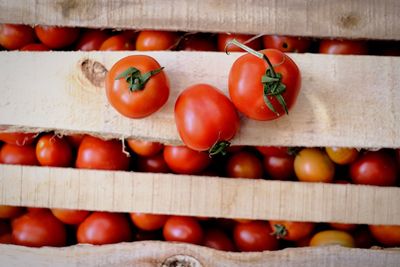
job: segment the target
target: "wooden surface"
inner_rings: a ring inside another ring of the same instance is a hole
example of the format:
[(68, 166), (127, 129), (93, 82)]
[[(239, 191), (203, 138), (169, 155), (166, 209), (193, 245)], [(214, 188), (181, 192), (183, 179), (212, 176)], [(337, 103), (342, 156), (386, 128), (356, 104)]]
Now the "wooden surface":
[[(161, 110), (147, 118), (137, 120), (126, 118), (115, 111), (108, 103), (102, 81), (103, 65), (108, 69), (121, 57), (139, 52), (41, 52), (37, 53), (1, 52), (0, 61), (3, 67), (0, 73), (1, 88), (0, 109), (0, 130), (12, 125), (8, 130), (46, 131), (55, 129), (61, 132), (85, 132), (119, 138), (133, 137), (143, 139), (158, 140), (165, 143), (180, 143), (174, 120), (173, 111), (174, 103), (180, 91), (193, 84), (207, 82), (227, 93), (227, 79), (230, 67), (240, 53), (228, 55), (216, 52), (155, 52), (145, 53), (154, 57), (164, 66), (171, 83), (171, 93), (168, 102)], [(302, 71), (302, 89), (296, 104), (288, 116), (272, 122), (260, 122), (242, 118), (240, 131), (233, 141), (234, 144), (253, 145), (312, 146), (393, 147), (400, 147), (400, 75), (400, 57), (344, 56), (309, 54), (291, 54)], [(102, 63), (97, 65), (96, 87), (83, 74), (80, 63), (87, 58)]]
[(312, 248), (293, 248), (277, 251), (270, 251), (250, 253), (228, 253), (204, 247), (186, 244), (155, 241), (147, 241), (143, 242), (125, 243), (119, 244), (98, 246), (80, 245), (63, 248), (32, 248), (10, 245), (0, 245), (0, 261), (3, 266), (45, 266), (115, 266), (170, 267), (174, 266), (207, 267), (215, 266), (224, 267), (247, 266), (296, 267), (335, 266), (340, 267), (344, 266), (361, 267), (398, 267), (400, 260), (400, 250), (362, 249), (350, 249), (336, 246)]
[(400, 201), (400, 188), (316, 183), (287, 182), (247, 179), (232, 179), (214, 177), (145, 173), (83, 170), (68, 168), (26, 167), (8, 165), (0, 165), (0, 203), (7, 205), (68, 208), (90, 210), (101, 210), (125, 212), (141, 212), (212, 217), (260, 219), (279, 219), (297, 221), (334, 222), (377, 224), (400, 224), (400, 210), (397, 205)]
[(400, 39), (400, 25), (397, 18), (400, 13), (400, 3), (396, 0), (338, 0), (334, 1), (326, 0), (288, 0), (284, 1), (262, 0), (245, 1), (239, 0), (175, 0), (171, 1), (157, 0), (142, 1), (138, 0), (125, 1), (119, 0), (62, 0), (58, 1), (48, 0), (0, 0), (0, 22), (35, 24), (62, 25), (111, 28), (160, 29), (192, 31), (257, 33), (309, 36), (384, 39)]

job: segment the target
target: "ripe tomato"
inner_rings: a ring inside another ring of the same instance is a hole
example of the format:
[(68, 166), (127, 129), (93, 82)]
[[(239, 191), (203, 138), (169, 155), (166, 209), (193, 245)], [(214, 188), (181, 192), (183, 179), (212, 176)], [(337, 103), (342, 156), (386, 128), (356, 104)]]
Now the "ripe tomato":
[(256, 146), (255, 148), (262, 154), (265, 156), (282, 157), (289, 155), (287, 147), (266, 146)]
[(66, 137), (68, 141), (75, 149), (79, 148), (80, 145), (85, 135), (83, 134), (72, 134), (68, 136), (66, 136)]
[(141, 31), (138, 36), (136, 40), (136, 49), (139, 51), (163, 50), (173, 50), (177, 45), (179, 41), (179, 36), (176, 32), (160, 31)]
[(263, 169), (262, 164), (260, 159), (253, 154), (249, 152), (243, 151), (239, 151), (230, 156), (226, 165), (226, 172), (228, 177), (237, 178), (254, 178), (252, 179), (262, 178), (263, 174)]
[(355, 241), (355, 247), (360, 248), (371, 248), (376, 242), (370, 231), (367, 225), (361, 225), (363, 226), (359, 226), (353, 233), (352, 231), (352, 235)]
[(336, 223), (329, 223), (329, 226), (334, 229), (337, 230), (345, 231), (349, 232), (354, 230), (355, 228), (356, 230), (357, 225), (355, 224)]
[(202, 171), (210, 164), (211, 160), (208, 154), (204, 152), (195, 151), (185, 146), (165, 146), (163, 154), (165, 161), (170, 169), (175, 173), (184, 174), (196, 174)]
[(17, 145), (5, 144), (1, 147), (0, 152), (0, 162), (6, 164), (29, 165), (37, 165), (39, 164), (37, 160), (35, 150), (35, 146), (33, 145), (19, 146)]
[(297, 177), (300, 181), (311, 182), (332, 182), (334, 177), (335, 172), (335, 168), (334, 164), (324, 152), (316, 148), (304, 148), (296, 155), (294, 163), (294, 167), (295, 173)]
[(89, 211), (82, 210), (64, 209), (53, 208), (51, 211), (55, 217), (65, 224), (77, 225), (83, 222), (85, 219), (90, 213)]
[(162, 152), (160, 152), (160, 153), (154, 156), (146, 157), (139, 157), (136, 162), (137, 170), (141, 172), (163, 173), (167, 173), (171, 172), (164, 158), (164, 156)]
[(362, 184), (382, 186), (392, 186), (396, 185), (397, 173), (397, 167), (395, 159), (388, 153), (384, 150), (380, 150), (378, 151), (369, 151), (362, 155), (354, 162), (350, 166), (350, 176), (352, 180), (355, 184)]
[(283, 52), (287, 52), (303, 53), (308, 52), (311, 45), (311, 40), (307, 38), (289, 36), (267, 35), (263, 35), (263, 42), (264, 48), (272, 49), (277, 49)]
[(162, 149), (163, 148), (163, 144), (156, 142), (145, 141), (132, 139), (128, 139), (127, 142), (128, 145), (132, 150), (134, 152), (140, 156), (147, 157), (154, 156), (159, 153)]
[(176, 125), (180, 136), (183, 141), (189, 148), (200, 151), (211, 150), (209, 154), (218, 153), (220, 149), (224, 150), (228, 144), (227, 141), (231, 140), (235, 135), (239, 128), (239, 118), (235, 108), (231, 101), (221, 92), (216, 88), (207, 84), (196, 84), (185, 89), (178, 97), (175, 104), (175, 108), (174, 112)]
[(72, 152), (72, 148), (66, 139), (53, 134), (48, 134), (41, 136), (37, 143), (36, 148), (36, 156), (41, 166), (47, 166), (66, 167), (71, 166), (73, 157)]
[(85, 31), (80, 37), (78, 42), (76, 46), (76, 50), (86, 51), (90, 51), (99, 50), (101, 46), (104, 42), (109, 36), (108, 35), (105, 31), (94, 29), (90, 29), (86, 31)]
[(62, 27), (52, 26), (35, 26), (35, 32), (37, 36), (42, 43), (48, 47), (52, 49), (57, 49), (64, 48), (70, 45), (78, 39), (79, 33), (79, 28)]
[(223, 231), (216, 228), (212, 229), (209, 229), (205, 231), (205, 235), (204, 236), (202, 245), (219, 250), (226, 251), (235, 251), (235, 248), (233, 243), (230, 239)]
[(11, 227), (8, 222), (1, 220), (0, 221), (0, 244), (12, 244), (12, 232)]
[[(219, 33), (217, 37), (217, 46), (219, 51), (226, 51), (225, 49), (227, 44), (234, 39), (242, 43), (244, 43), (249, 47), (255, 50), (260, 50), (261, 48), (261, 42), (259, 38), (253, 40), (253, 41), (246, 43), (249, 40), (254, 37), (253, 35), (239, 34), (235, 34)], [(244, 52), (244, 50), (234, 45), (230, 45), (226, 48), (228, 52)]]
[(26, 45), (19, 50), (23, 51), (50, 51), (50, 48), (49, 48), (43, 44), (32, 43), (27, 45)]
[(129, 222), (126, 217), (122, 214), (118, 213), (98, 212), (94, 212), (86, 218), (79, 226), (77, 232), (77, 239), (78, 243), (87, 243), (95, 245), (111, 244), (115, 243), (131, 241), (132, 237), (132, 233), (130, 227)]
[(45, 210), (38, 212), (29, 212), (22, 216), (17, 218), (12, 221), (12, 233), (13, 243), (20, 245), (33, 247), (50, 246), (56, 246), (58, 247), (66, 245), (66, 231), (63, 224), (56, 218), (53, 215), (49, 210)]
[(352, 163), (353, 162), (357, 159), (358, 154), (358, 150), (354, 148), (336, 147), (326, 147), (325, 149), (327, 154), (331, 160), (337, 164), (343, 165)]
[(271, 235), (272, 230), (268, 222), (262, 221), (252, 221), (250, 222), (242, 223), (238, 223), (235, 227), (233, 233), (234, 241), (238, 249), (245, 252), (250, 251), (255, 251), (274, 250), (278, 249), (279, 245), (278, 241), (275, 237)]
[(288, 155), (281, 157), (272, 156), (268, 156), (264, 157), (263, 162), (264, 169), (265, 169), (268, 175), (268, 178), (271, 178), (275, 180), (288, 180), (293, 177), (294, 177), (294, 156)]
[(339, 54), (346, 55), (344, 54), (353, 55), (364, 55), (368, 54), (368, 49), (366, 44), (364, 41), (350, 40), (337, 40), (339, 39), (332, 40), (326, 39), (321, 41), (319, 49), (319, 53), (328, 54)]
[(129, 170), (130, 159), (123, 151), (122, 143), (118, 140), (110, 140), (106, 141), (101, 139), (90, 136), (85, 136), (80, 145), (78, 151), (76, 162), (76, 168), (93, 169), (116, 170)]
[[(301, 77), (299, 69), (293, 60), (281, 51), (274, 49), (268, 49), (258, 52), (246, 53), (237, 59), (233, 64), (230, 70), (228, 86), (231, 99), (238, 110), (251, 119), (260, 120), (271, 120), (276, 119), (289, 111), (295, 103), (301, 87)], [(268, 64), (265, 55), (269, 60), (271, 65)]]
[(334, 230), (326, 230), (317, 233), (311, 238), (310, 242), (310, 246), (323, 246), (334, 245), (338, 245), (346, 247), (354, 247), (354, 242), (355, 244), (353, 237), (348, 233), (344, 231)]
[(169, 216), (165, 215), (154, 214), (140, 213), (130, 213), (130, 217), (135, 226), (142, 230), (147, 231), (154, 231), (163, 228)]
[(166, 241), (175, 241), (196, 244), (201, 244), (203, 239), (203, 231), (200, 225), (197, 220), (191, 217), (179, 216), (170, 216), (166, 222), (163, 228), (163, 236)]
[(272, 234), (276, 236), (277, 239), (281, 238), (285, 240), (294, 241), (299, 241), (306, 238), (310, 235), (313, 230), (315, 225), (314, 223), (306, 222), (279, 221), (269, 221), (270, 226), (273, 230)]
[(0, 45), (9, 50), (19, 49), (26, 45), (34, 42), (35, 38), (34, 31), (32, 27), (26, 25), (6, 24), (0, 24)]
[(0, 219), (9, 219), (14, 218), (20, 215), (24, 212), (24, 208), (20, 207), (11, 206), (5, 205), (0, 205)]
[(164, 72), (157, 61), (150, 56), (140, 55), (132, 55), (124, 58), (115, 63), (106, 76), (106, 91), (107, 97), (110, 103), (118, 112), (127, 117), (132, 118), (142, 118), (148, 116), (161, 108), (167, 102), (169, 95), (169, 82)]
[(112, 36), (105, 40), (101, 45), (99, 50), (104, 51), (118, 51), (135, 50), (135, 46), (127, 35), (123, 34), (117, 34), (119, 35)]
[(214, 39), (211, 35), (202, 33), (197, 33), (195, 34), (191, 34), (183, 37), (179, 45), (180, 50), (191, 51), (217, 51), (216, 44)]
[(23, 146), (24, 145), (28, 145), (33, 143), (37, 134), (35, 133), (18, 133), (16, 132), (12, 133), (8, 133), (2, 132), (4, 133), (0, 133), (0, 140), (8, 144)]
[(369, 229), (372, 234), (376, 239), (377, 240), (384, 245), (390, 247), (396, 247), (400, 246), (400, 225), (369, 225)]

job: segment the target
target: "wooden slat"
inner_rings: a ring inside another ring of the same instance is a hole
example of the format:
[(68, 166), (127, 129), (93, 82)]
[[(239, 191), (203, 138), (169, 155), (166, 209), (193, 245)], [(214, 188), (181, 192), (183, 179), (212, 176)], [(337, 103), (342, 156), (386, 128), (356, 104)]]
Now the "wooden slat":
[[(227, 79), (230, 67), (239, 54), (226, 55), (222, 53), (210, 52), (153, 52), (145, 53), (154, 57), (164, 66), (171, 83), (171, 94), (168, 102), (160, 111), (144, 119), (136, 120), (123, 117), (108, 104), (103, 86), (95, 87), (83, 76), (79, 62), (88, 58), (102, 63), (108, 70), (119, 58), (139, 52), (94, 52), (90, 53), (78, 52), (45, 52), (37, 53), (1, 52), (0, 61), (3, 67), (0, 73), (1, 88), (0, 109), (0, 125), (3, 129), (10, 125), (16, 126), (7, 130), (24, 129), (34, 131), (50, 130), (86, 132), (111, 137), (123, 138), (132, 137), (143, 139), (157, 140), (167, 143), (181, 143), (174, 121), (173, 111), (174, 103), (180, 91), (196, 83), (209, 83), (219, 88), (227, 94)], [(314, 54), (291, 54), (302, 71), (303, 84), (297, 103), (288, 116), (272, 122), (260, 122), (242, 118), (240, 131), (233, 141), (234, 144), (253, 145), (314, 146), (396, 147), (400, 147), (400, 72), (400, 58), (392, 57), (320, 55)]]
[(400, 198), (400, 188), (316, 183), (288, 182), (246, 179), (226, 179), (215, 177), (145, 173), (84, 170), (68, 168), (28, 167), (8, 165), (0, 165), (0, 203), (5, 205), (51, 207), (91, 210), (102, 210), (122, 212), (140, 212), (212, 217), (261, 219), (278, 219), (298, 221), (333, 222), (376, 224), (400, 224), (400, 212), (398, 205)]
[(303, 0), (269, 1), (259, 0), (250, 1), (234, 0), (207, 0), (203, 1), (181, 0), (166, 1), (162, 0), (133, 1), (111, 0), (86, 0), (78, 1), (26, 0), (10, 1), (2, 0), (0, 4), (0, 22), (35, 24), (63, 25), (112, 28), (150, 28), (172, 30), (226, 32), (259, 33), (308, 36), (319, 36), (355, 38), (388, 39), (400, 39), (400, 25), (397, 18), (400, 13), (400, 6), (398, 0), (338, 0), (334, 1), (326, 0)]

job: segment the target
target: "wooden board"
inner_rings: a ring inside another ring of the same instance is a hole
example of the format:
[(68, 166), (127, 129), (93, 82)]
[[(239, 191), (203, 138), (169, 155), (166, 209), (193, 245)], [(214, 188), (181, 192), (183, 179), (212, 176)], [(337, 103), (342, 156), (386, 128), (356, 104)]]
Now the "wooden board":
[(68, 168), (56, 168), (0, 165), (0, 203), (4, 205), (49, 207), (126, 212), (139, 212), (214, 217), (260, 219), (279, 219), (296, 221), (335, 222), (370, 224), (400, 224), (400, 210), (398, 206), (400, 199), (400, 187), (385, 187), (331, 184), (274, 181), (247, 179), (233, 179), (213, 177), (147, 173), (83, 170)]
[[(173, 107), (178, 94), (187, 87), (196, 83), (210, 83), (227, 94), (227, 79), (230, 67), (240, 53), (229, 55), (216, 52), (157, 52), (141, 53), (151, 55), (163, 65), (171, 83), (171, 94), (168, 102), (160, 111), (144, 119), (137, 120), (126, 118), (115, 111), (108, 103), (102, 81), (104, 71), (103, 64), (108, 70), (119, 58), (139, 52), (41, 52), (37, 53), (1, 52), (0, 61), (4, 67), (0, 73), (1, 88), (0, 109), (0, 128), (4, 129), (13, 124), (8, 130), (46, 131), (55, 129), (61, 132), (87, 132), (108, 137), (124, 138), (131, 137), (177, 144), (181, 142), (174, 122)], [(307, 54), (291, 54), (301, 69), (303, 84), (297, 103), (289, 115), (276, 121), (262, 122), (242, 118), (240, 131), (233, 141), (234, 144), (251, 145), (314, 146), (390, 147), (395, 148), (400, 147), (400, 93), (400, 57), (346, 56)], [(97, 74), (96, 87), (83, 74), (81, 64), (86, 58), (99, 63), (95, 69)]]
[(181, 0), (166, 1), (162, 0), (133, 1), (111, 0), (102, 0), (98, 1), (88, 0), (64, 0), (60, 1), (44, 0), (28, 0), (10, 1), (2, 0), (0, 4), (0, 22), (79, 26), (113, 28), (156, 29), (194, 31), (258, 33), (307, 36), (383, 39), (400, 39), (400, 25), (397, 18), (400, 13), (400, 3), (396, 0), (386, 0), (382, 1), (372, 0), (338, 0), (334, 1), (324, 0), (303, 0), (269, 1), (257, 0), (252, 1), (232, 0), (207, 0), (203, 1)]
[(188, 244), (153, 241), (126, 243), (100, 246), (80, 245), (63, 248), (32, 248), (10, 245), (0, 245), (0, 260), (4, 266), (19, 266), (24, 267), (29, 265), (46, 267), (59, 266), (123, 266), (160, 267), (185, 266), (198, 267), (209, 267), (213, 266), (224, 267), (247, 266), (257, 267), (266, 266), (276, 267), (337, 266), (368, 267), (398, 267), (400, 260), (400, 250), (364, 249), (352, 249), (334, 246), (330, 247), (302, 248), (290, 248), (278, 251), (271, 251), (248, 253), (230, 253)]

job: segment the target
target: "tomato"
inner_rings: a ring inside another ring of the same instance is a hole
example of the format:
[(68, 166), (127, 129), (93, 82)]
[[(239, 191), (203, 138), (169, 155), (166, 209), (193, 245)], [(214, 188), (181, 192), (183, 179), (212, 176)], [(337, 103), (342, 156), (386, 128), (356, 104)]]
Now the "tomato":
[(230, 239), (223, 231), (216, 228), (212, 229), (210, 229), (206, 230), (204, 236), (202, 245), (219, 250), (226, 251), (235, 251), (235, 248), (233, 243)]
[(334, 229), (337, 230), (345, 231), (349, 232), (354, 230), (355, 228), (356, 230), (357, 225), (355, 224), (336, 223), (329, 223), (329, 226)]
[(33, 145), (19, 146), (17, 145), (5, 144), (1, 147), (0, 152), (0, 162), (6, 164), (29, 165), (37, 165), (39, 164), (37, 158), (36, 159), (35, 146)]
[(369, 151), (362, 155), (354, 162), (350, 166), (350, 176), (352, 180), (355, 184), (362, 184), (382, 186), (392, 186), (396, 185), (397, 173), (397, 167), (395, 159), (388, 153), (384, 150), (380, 150), (378, 151)]
[(82, 141), (85, 136), (84, 134), (72, 134), (68, 136), (66, 136), (66, 138), (71, 145), (76, 149), (79, 148), (80, 145)]
[(22, 216), (17, 218), (12, 221), (12, 233), (13, 243), (20, 245), (34, 247), (50, 246), (54, 246), (58, 247), (66, 245), (66, 231), (63, 224), (56, 218), (53, 215), (49, 210), (45, 210), (38, 212), (29, 212)]
[(309, 182), (332, 182), (334, 177), (335, 172), (335, 168), (334, 164), (324, 152), (316, 148), (304, 148), (296, 155), (294, 163), (294, 167), (295, 173), (297, 177), (300, 181)]
[(52, 26), (35, 26), (35, 32), (37, 36), (42, 43), (48, 47), (52, 49), (57, 49), (64, 48), (70, 45), (78, 39), (79, 33), (79, 28), (62, 27)]
[(8, 222), (0, 220), (0, 244), (12, 244), (12, 232), (11, 227)]
[(154, 214), (140, 213), (130, 213), (130, 217), (135, 226), (142, 230), (147, 231), (154, 231), (163, 228), (169, 216), (165, 215)]
[(94, 212), (86, 218), (79, 226), (77, 232), (77, 239), (78, 243), (87, 243), (95, 245), (111, 244), (115, 243), (131, 241), (132, 237), (132, 233), (130, 227), (128, 219), (124, 215), (119, 213), (98, 212)]
[(293, 177), (294, 177), (294, 156), (288, 155), (281, 157), (272, 156), (268, 156), (264, 157), (263, 162), (264, 169), (265, 169), (268, 175), (268, 178), (271, 178), (277, 180), (288, 180)]
[(90, 29), (86, 31), (85, 31), (80, 37), (78, 42), (76, 46), (76, 50), (86, 51), (90, 51), (99, 50), (104, 41), (109, 38), (108, 34), (104, 31), (95, 29)]
[(36, 148), (36, 156), (41, 166), (47, 166), (66, 167), (71, 166), (73, 157), (72, 152), (72, 148), (66, 139), (53, 134), (48, 134), (41, 136), (37, 143)]
[(20, 207), (11, 206), (5, 205), (0, 205), (0, 219), (7, 219), (14, 218), (20, 215), (24, 212), (24, 208)]
[(161, 235), (160, 231), (135, 231), (133, 235), (133, 240), (136, 241), (157, 240), (162, 240), (162, 233)]
[[(240, 42), (245, 44), (251, 48), (255, 50), (260, 50), (261, 48), (261, 42), (259, 38), (253, 40), (253, 41), (246, 43), (249, 40), (254, 37), (253, 35), (239, 34), (235, 34), (219, 33), (217, 37), (217, 46), (219, 51), (225, 51), (226, 46), (231, 40), (235, 39)], [(230, 52), (244, 52), (244, 50), (234, 45), (229, 45), (227, 51)]]
[(99, 50), (104, 51), (118, 51), (135, 50), (135, 46), (127, 35), (123, 34), (119, 34), (108, 38), (102, 43)]
[(376, 240), (377, 240), (384, 245), (390, 247), (396, 247), (400, 246), (400, 225), (369, 225), (369, 229), (372, 234)]
[(374, 238), (369, 230), (368, 226), (364, 225), (363, 226), (359, 226), (352, 234), (355, 241), (355, 247), (360, 248), (370, 248), (374, 245), (376, 241), (375, 242)]
[(127, 142), (128, 146), (132, 149), (132, 151), (141, 156), (145, 157), (154, 156), (159, 153), (162, 149), (163, 148), (163, 144), (156, 142), (144, 141), (132, 139), (128, 139)]
[(306, 222), (279, 221), (269, 221), (270, 226), (273, 230), (272, 234), (276, 236), (277, 239), (281, 238), (285, 240), (294, 241), (299, 241), (306, 238), (310, 235), (313, 230), (315, 225), (314, 223)]
[[(108, 100), (113, 107), (121, 114), (130, 118), (142, 118), (150, 115), (160, 109), (166, 102), (169, 96), (169, 82), (166, 75), (157, 61), (150, 56), (140, 55), (133, 55), (124, 58), (115, 63), (106, 76), (106, 92)], [(150, 77), (146, 76), (148, 73)]]
[(32, 207), (27, 207), (28, 212), (31, 213), (41, 212), (45, 211), (49, 211), (49, 210), (48, 208)]
[(200, 225), (197, 220), (191, 217), (179, 216), (170, 216), (166, 222), (163, 228), (163, 236), (166, 241), (175, 241), (196, 244), (201, 244), (204, 234), (202, 229)]
[(235, 108), (231, 101), (221, 92), (216, 88), (207, 84), (196, 84), (185, 89), (177, 98), (174, 111), (175, 117), (175, 122), (180, 136), (183, 141), (189, 148), (200, 151), (211, 150), (215, 152), (220, 148), (224, 149), (228, 141), (234, 137), (239, 128), (239, 118)]
[(165, 146), (163, 153), (165, 161), (170, 169), (174, 172), (180, 174), (196, 174), (202, 171), (210, 164), (211, 160), (208, 154), (204, 152), (195, 151), (185, 146)]
[(0, 133), (0, 140), (8, 144), (24, 146), (22, 145), (28, 145), (32, 144), (35, 140), (35, 137), (38, 135), (35, 133), (20, 133), (16, 132), (12, 133), (8, 133), (2, 132), (4, 133)]
[(263, 36), (263, 42), (264, 48), (268, 48), (268, 49), (272, 48), (277, 49), (283, 52), (287, 52), (304, 53), (309, 51), (311, 44), (311, 40), (307, 38), (304, 38), (289, 36), (267, 35)]
[(82, 210), (64, 209), (53, 208), (51, 211), (55, 217), (65, 224), (77, 225), (83, 222), (85, 219), (90, 213), (89, 211)]
[(76, 168), (93, 169), (116, 170), (129, 170), (130, 158), (123, 151), (122, 143), (118, 140), (109, 140), (105, 141), (91, 136), (85, 136), (80, 145), (78, 151), (76, 162)]
[(23, 51), (50, 51), (50, 48), (49, 48), (43, 44), (32, 43), (27, 45), (26, 45), (21, 48), (20, 50)]
[(310, 246), (322, 246), (335, 245), (339, 245), (345, 247), (354, 247), (354, 240), (352, 236), (348, 233), (344, 231), (334, 230), (327, 230), (316, 233), (311, 239), (310, 242)]
[[(301, 77), (299, 69), (293, 60), (281, 51), (274, 49), (268, 49), (256, 52), (258, 56), (253, 54), (247, 53), (238, 58), (233, 64), (230, 70), (228, 84), (230, 97), (238, 110), (248, 117), (255, 120), (271, 120), (276, 119), (287, 113), (292, 108), (295, 103), (301, 87)], [(258, 57), (263, 55), (267, 56), (274, 69), (270, 68), (266, 60)]]
[(362, 41), (354, 40), (337, 40), (339, 39), (332, 40), (326, 39), (321, 41), (319, 49), (319, 53), (327, 54), (331, 54), (354, 55), (364, 55), (368, 54), (368, 50), (366, 42)]
[(325, 150), (330, 159), (337, 164), (343, 165), (352, 163), (353, 162), (357, 159), (358, 155), (358, 150), (354, 148), (336, 147), (326, 147)]
[(256, 146), (255, 148), (262, 154), (265, 156), (280, 157), (284, 157), (288, 155), (289, 155), (287, 147), (266, 146)]
[(253, 221), (249, 222), (243, 223), (238, 223), (235, 227), (233, 233), (234, 241), (239, 251), (245, 251), (243, 252), (254, 251), (275, 250), (279, 248), (279, 243), (275, 237), (271, 235), (272, 230), (268, 222), (262, 221)]
[(176, 32), (160, 31), (141, 31), (138, 36), (136, 40), (136, 49), (139, 51), (163, 50), (173, 50), (177, 45), (179, 41), (179, 36)]
[(214, 38), (208, 34), (201, 33), (197, 33), (195, 34), (191, 34), (183, 37), (181, 41), (179, 46), (181, 50), (190, 51), (217, 51), (216, 42), (215, 44)]
[(137, 170), (141, 172), (163, 173), (167, 173), (171, 172), (164, 158), (163, 152), (160, 152), (160, 153), (154, 156), (146, 157), (139, 157), (136, 162)]
[(253, 154), (249, 152), (244, 151), (240, 151), (233, 154), (228, 160), (226, 166), (226, 173), (228, 177), (237, 178), (251, 178), (255, 179), (258, 178), (262, 178), (263, 174), (263, 169), (261, 161), (258, 157)]
[(7, 49), (12, 50), (19, 49), (26, 45), (34, 42), (35, 38), (34, 31), (32, 27), (26, 25), (6, 24), (0, 24), (0, 45)]

